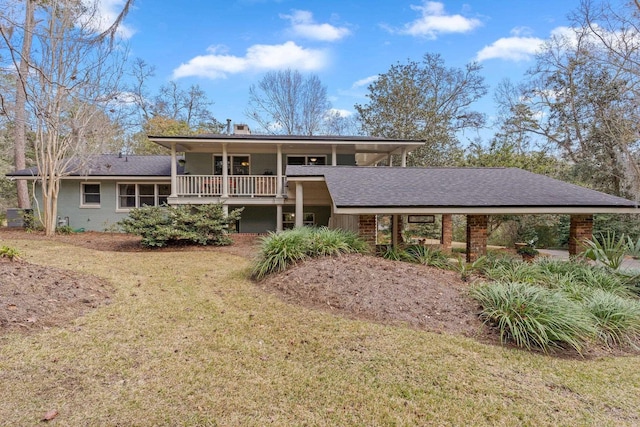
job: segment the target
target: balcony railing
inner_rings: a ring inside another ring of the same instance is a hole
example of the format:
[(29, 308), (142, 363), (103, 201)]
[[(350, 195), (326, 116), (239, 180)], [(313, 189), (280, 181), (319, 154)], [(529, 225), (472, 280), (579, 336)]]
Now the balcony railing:
[[(239, 197), (275, 197), (277, 194), (277, 176), (251, 175), (241, 175), (231, 176), (227, 176), (228, 184), (228, 195)], [(218, 175), (177, 175), (177, 196), (217, 197), (221, 196), (223, 192), (223, 177)]]

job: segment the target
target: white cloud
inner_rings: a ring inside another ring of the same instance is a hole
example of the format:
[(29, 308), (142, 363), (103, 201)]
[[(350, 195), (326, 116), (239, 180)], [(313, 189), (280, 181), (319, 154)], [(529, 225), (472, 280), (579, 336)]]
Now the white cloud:
[(308, 11), (298, 10), (293, 10), (291, 15), (280, 14), (281, 19), (288, 19), (291, 23), (291, 33), (297, 36), (309, 39), (332, 42), (342, 39), (350, 34), (350, 30), (345, 27), (337, 27), (327, 23), (319, 24), (314, 22), (312, 13)]
[(346, 118), (351, 116), (354, 114), (353, 112), (348, 110), (332, 108), (327, 111), (328, 115), (332, 116), (336, 115), (340, 117)]
[[(125, 0), (82, 0), (83, 5), (87, 8), (87, 12), (81, 20), (82, 24), (94, 31), (99, 33), (108, 29), (115, 21), (125, 4)], [(127, 39), (133, 36), (136, 31), (122, 22), (117, 31), (118, 36)]]
[(482, 25), (480, 20), (473, 18), (468, 18), (458, 14), (452, 15), (445, 14), (444, 3), (429, 1), (423, 1), (423, 5), (411, 5), (411, 8), (421, 13), (421, 16), (413, 22), (405, 24), (402, 29), (390, 31), (413, 36), (420, 36), (432, 39), (436, 39), (438, 35), (445, 33), (466, 33)]
[(482, 61), (492, 59), (501, 59), (513, 61), (523, 61), (530, 60), (535, 53), (539, 50), (544, 42), (542, 39), (534, 37), (519, 37), (515, 36), (513, 37), (501, 38), (497, 40), (490, 45), (485, 47), (478, 52), (475, 60)]
[(173, 71), (173, 78), (179, 78), (191, 76), (205, 77), (212, 79), (225, 78), (229, 74), (234, 74), (243, 72), (254, 71), (274, 70), (288, 68), (293, 68), (303, 71), (312, 71), (324, 68), (330, 59), (324, 50), (303, 48), (290, 41), (280, 45), (254, 45), (248, 48), (245, 56), (241, 57), (220, 53), (220, 47), (213, 47), (208, 49), (209, 54), (196, 56), (187, 62), (182, 64)]
[(359, 80), (353, 83), (352, 88), (356, 88), (365, 87), (374, 82), (379, 78), (379, 75), (374, 75)]

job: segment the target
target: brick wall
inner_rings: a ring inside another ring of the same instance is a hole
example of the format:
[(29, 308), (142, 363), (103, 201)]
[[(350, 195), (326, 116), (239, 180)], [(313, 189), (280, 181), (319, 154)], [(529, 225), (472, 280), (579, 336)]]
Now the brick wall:
[(487, 233), (488, 215), (467, 215), (467, 262), (474, 262), (481, 256), (486, 255), (487, 237)]
[(398, 246), (402, 247), (404, 243), (403, 236), (404, 223), (403, 220), (404, 217), (401, 215), (397, 215), (397, 227), (394, 231), (398, 244)]
[(376, 236), (377, 232), (376, 215), (360, 215), (359, 217), (358, 228), (359, 236), (366, 242), (374, 249), (376, 244)]
[(449, 252), (452, 250), (453, 230), (452, 214), (442, 214), (442, 222), (441, 239), (440, 241), (442, 250)]
[(569, 255), (576, 255), (582, 252), (585, 248), (582, 242), (585, 239), (591, 239), (593, 231), (593, 215), (572, 215), (570, 221), (569, 251)]

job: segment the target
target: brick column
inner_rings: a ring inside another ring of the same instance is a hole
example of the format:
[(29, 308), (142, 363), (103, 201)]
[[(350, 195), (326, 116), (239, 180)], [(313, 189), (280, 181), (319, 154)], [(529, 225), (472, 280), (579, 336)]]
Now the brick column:
[(486, 255), (487, 243), (487, 233), (488, 215), (467, 215), (467, 224), (466, 228), (467, 242), (467, 262), (474, 262), (481, 256)]
[(592, 238), (593, 228), (593, 215), (571, 215), (570, 224), (569, 249), (569, 255), (576, 255), (584, 251), (585, 247), (582, 243), (583, 240)]
[(377, 227), (376, 215), (359, 215), (358, 230), (359, 235), (364, 241), (368, 243), (373, 251), (375, 250), (376, 241)]
[(452, 214), (442, 214), (442, 223), (440, 244), (443, 251), (451, 252), (452, 246), (453, 225), (452, 218)]

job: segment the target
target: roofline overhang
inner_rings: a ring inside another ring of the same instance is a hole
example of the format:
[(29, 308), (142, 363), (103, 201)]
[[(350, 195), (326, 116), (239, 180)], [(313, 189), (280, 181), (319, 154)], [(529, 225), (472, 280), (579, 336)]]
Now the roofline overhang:
[[(101, 175), (67, 175), (59, 177), (62, 180), (89, 180), (93, 181), (102, 180), (123, 180), (140, 181), (142, 180), (167, 181), (171, 179), (171, 175), (162, 175), (160, 176), (156, 175), (152, 176), (134, 175), (103, 176)], [(36, 180), (42, 177), (38, 175), (11, 175), (7, 174), (7, 176), (14, 180)]]
[(600, 214), (605, 213), (626, 214), (640, 214), (640, 209), (631, 207), (597, 206), (533, 206), (529, 207), (525, 206), (511, 207), (500, 206), (486, 207), (477, 207), (471, 206), (467, 207), (445, 206), (418, 207), (414, 206), (400, 207), (341, 207), (334, 205), (333, 210), (335, 214), (368, 215), (376, 214), (381, 215), (435, 214), (467, 214), (490, 215), (517, 214)]

